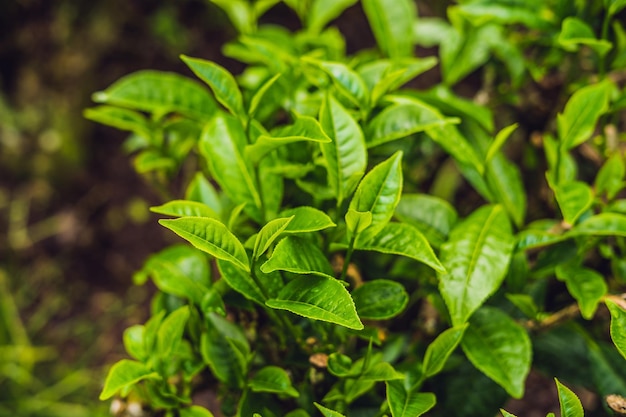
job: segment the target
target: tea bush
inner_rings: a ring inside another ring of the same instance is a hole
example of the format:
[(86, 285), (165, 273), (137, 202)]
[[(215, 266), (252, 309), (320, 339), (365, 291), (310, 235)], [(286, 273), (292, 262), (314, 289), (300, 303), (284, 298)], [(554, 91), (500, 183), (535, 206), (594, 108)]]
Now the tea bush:
[[(162, 191), (166, 201), (150, 210), (166, 217), (158, 223), (191, 244), (176, 244), (150, 257), (133, 279), (139, 285), (151, 279), (159, 290), (152, 304), (152, 319), (126, 329), (123, 340), (130, 357), (112, 366), (100, 398), (119, 396), (165, 416), (197, 417), (213, 415), (197, 403), (212, 390), (217, 396), (224, 416), (420, 416), (492, 416), (511, 398), (522, 398), (530, 368), (555, 378), (563, 416), (583, 416), (582, 403), (567, 386), (584, 387), (602, 396), (626, 394), (626, 300), (626, 200), (624, 196), (624, 129), (626, 45), (624, 1), (465, 0), (448, 6), (443, 17), (420, 17), (412, 0), (364, 0), (360, 2), (378, 47), (347, 55), (344, 37), (331, 23), (357, 0), (283, 0), (301, 20), (302, 29), (294, 32), (258, 21), (279, 0), (212, 0), (227, 14), (240, 36), (225, 45), (222, 53), (246, 65), (237, 77), (215, 62), (180, 56), (201, 83), (179, 74), (146, 70), (130, 74), (93, 96), (99, 106), (86, 110), (87, 118), (131, 132), (124, 148), (133, 153), (135, 169)], [(442, 79), (428, 89), (410, 88), (412, 80), (427, 72)], [(438, 56), (415, 57), (416, 46), (438, 47)], [(458, 94), (469, 86), (474, 100)]]

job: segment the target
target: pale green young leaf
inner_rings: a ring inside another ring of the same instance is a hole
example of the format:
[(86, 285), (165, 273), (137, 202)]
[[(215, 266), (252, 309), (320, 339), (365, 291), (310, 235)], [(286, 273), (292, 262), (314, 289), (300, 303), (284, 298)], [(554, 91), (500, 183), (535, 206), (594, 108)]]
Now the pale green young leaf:
[(285, 190), (284, 177), (274, 169), (282, 163), (276, 153), (270, 153), (261, 160), (258, 166), (258, 174), (260, 195), (262, 199), (265, 219), (272, 219), (278, 217), (278, 212), (282, 206)]
[(151, 274), (154, 282), (158, 289), (166, 293), (191, 300), (195, 304), (200, 305), (202, 298), (207, 290), (208, 280), (204, 283), (199, 282), (188, 275), (180, 266), (173, 262), (169, 262), (165, 260), (156, 259), (151, 265)]
[(586, 183), (578, 181), (570, 181), (561, 183), (553, 188), (554, 193), (565, 222), (571, 225), (575, 224), (579, 217), (589, 209), (593, 203), (594, 197), (594, 193), (590, 186)]
[(359, 212), (355, 210), (350, 208), (347, 212), (345, 216), (345, 220), (347, 229), (351, 236), (358, 235), (364, 230), (371, 225), (372, 221), (372, 213), (368, 211), (366, 212)]
[(581, 401), (578, 398), (575, 393), (565, 386), (566, 385), (561, 384), (559, 380), (555, 378), (560, 406), (561, 417), (584, 417), (584, 412)]
[(372, 365), (363, 371), (359, 377), (359, 381), (369, 381), (380, 382), (385, 381), (404, 380), (406, 375), (395, 370), (392, 365), (386, 362), (377, 362)]
[(446, 270), (434, 253), (430, 245), (424, 236), (414, 227), (409, 224), (399, 223), (389, 223), (384, 226), (380, 232), (368, 241), (361, 243), (359, 238), (354, 249), (361, 250), (367, 250), (409, 257), (425, 264), (429, 266), (440, 273), (444, 273)]
[(342, 105), (332, 95), (328, 94), (322, 104), (319, 117), (323, 129), (331, 138), (333, 142), (321, 144), (321, 148), (328, 173), (328, 183), (337, 199), (337, 206), (340, 206), (343, 201), (351, 195), (365, 171), (367, 166), (367, 151), (363, 134), (359, 125)]
[(145, 335), (145, 325), (134, 325), (125, 329), (123, 335), (123, 342), (125, 350), (130, 356), (144, 363), (148, 358), (150, 353), (146, 350)]
[(207, 121), (213, 116), (217, 109), (215, 102), (208, 90), (198, 83), (175, 73), (164, 72), (149, 70), (142, 70), (122, 77), (105, 90), (93, 94), (93, 100), (97, 102), (149, 112), (159, 115), (163, 115), (172, 112), (176, 112), (200, 121)]
[(513, 398), (521, 398), (524, 393), (524, 383), (530, 370), (532, 351), (530, 338), (524, 329), (505, 313), (495, 308), (485, 307), (473, 313), (469, 326), (465, 331), (461, 345), (467, 357), (474, 366), (505, 389)]
[(626, 0), (605, 0), (604, 2), (606, 8), (608, 5), (608, 14), (609, 16), (613, 16), (617, 13), (621, 11), (622, 9), (626, 8)]
[(316, 402), (313, 403), (324, 416), (325, 417), (345, 417), (344, 415), (336, 411), (327, 408)]
[(597, 39), (591, 27), (584, 21), (576, 17), (571, 16), (565, 18), (563, 21), (561, 31), (557, 39), (557, 43), (567, 51), (577, 51), (581, 45), (585, 45), (594, 50), (598, 55), (603, 56), (612, 49), (613, 46), (611, 42), (603, 39)]
[(331, 278), (334, 274), (331, 266), (325, 255), (318, 246), (306, 239), (294, 236), (287, 236), (278, 243), (274, 249), (270, 259), (261, 266), (261, 271), (267, 273), (278, 270), (287, 271), (300, 274), (313, 274)]
[(232, 289), (238, 292), (248, 299), (254, 301), (262, 306), (264, 305), (266, 298), (261, 289), (251, 276), (250, 272), (245, 271), (231, 263), (223, 260), (218, 260), (217, 265), (221, 276)]
[(160, 357), (165, 360), (169, 359), (172, 353), (176, 351), (182, 339), (186, 323), (190, 315), (190, 311), (188, 306), (183, 306), (168, 315), (163, 321), (157, 332), (157, 352)]
[(613, 84), (608, 80), (600, 83), (584, 87), (576, 91), (570, 98), (565, 106), (563, 113), (559, 114), (557, 119), (559, 135), (561, 146), (565, 149), (571, 149), (581, 144), (590, 138), (594, 131), (598, 120), (609, 108), (610, 91), (614, 88)]
[(226, 260), (249, 272), (248, 257), (242, 244), (222, 223), (214, 219), (201, 217), (184, 217), (178, 219), (168, 220), (170, 219), (159, 220), (160, 224), (169, 229), (188, 241), (197, 248), (212, 255), (216, 258)]
[(132, 132), (146, 139), (150, 139), (152, 135), (152, 128), (147, 118), (140, 113), (132, 110), (113, 106), (104, 105), (91, 108), (89, 108), (84, 111), (85, 118), (103, 124), (114, 127), (118, 129)]
[(502, 207), (497, 205), (482, 206), (454, 228), (450, 234), (449, 241), (442, 245), (440, 255), (441, 261), (447, 272), (439, 274), (439, 289), (445, 301), (454, 326), (465, 323), (475, 310), (479, 308), (489, 296), (493, 294), (500, 286), (506, 274), (514, 245), (514, 241), (509, 220)]
[(593, 270), (570, 264), (559, 264), (556, 269), (556, 274), (558, 279), (565, 282), (569, 292), (576, 300), (580, 308), (581, 314), (584, 318), (588, 320), (592, 319), (597, 308), (598, 304), (608, 291), (608, 287), (603, 276)]
[(152, 355), (155, 350), (155, 346), (157, 338), (157, 334), (162, 322), (165, 317), (166, 311), (161, 309), (157, 314), (152, 316), (145, 324), (144, 339), (144, 347), (148, 355)]
[(506, 294), (506, 298), (514, 305), (523, 313), (529, 318), (534, 320), (538, 317), (539, 309), (535, 302), (531, 296), (527, 294)]
[[(371, 91), (371, 104), (372, 108), (386, 94), (394, 91), (412, 79), (432, 68), (438, 63), (436, 57), (426, 57), (424, 58), (406, 58), (394, 60), (379, 60), (362, 67), (358, 70)], [(370, 77), (369, 81), (365, 79), (365, 76)]]
[(384, 54), (391, 58), (396, 58), (410, 56), (413, 54), (413, 40), (411, 35), (413, 30), (413, 25), (417, 18), (417, 12), (415, 4), (410, 0), (363, 0), (362, 5), (379, 47)]
[(367, 282), (352, 291), (352, 297), (355, 303), (359, 317), (366, 319), (381, 320), (392, 318), (402, 313), (409, 301), (409, 297), (404, 287), (400, 283), (384, 279), (377, 279)]
[(327, 214), (320, 210), (313, 207), (304, 206), (294, 208), (285, 210), (281, 212), (281, 216), (286, 217), (293, 217), (292, 221), (287, 226), (283, 233), (287, 234), (304, 233), (322, 230), (333, 227), (336, 227), (336, 225)]
[(104, 382), (104, 387), (99, 397), (100, 400), (106, 400), (112, 397), (118, 392), (143, 380), (148, 379), (160, 379), (158, 373), (154, 372), (143, 363), (125, 359), (123, 359), (112, 366)]
[(626, 236), (626, 215), (617, 213), (612, 213), (608, 212), (598, 214), (585, 219), (578, 224), (567, 233), (567, 236), (589, 235), (596, 236)]
[(208, 410), (203, 407), (195, 405), (191, 405), (193, 406), (186, 408), (179, 409), (180, 417), (214, 417), (214, 415)]
[(503, 417), (516, 417), (516, 416), (508, 412), (503, 409), (500, 409), (500, 411)]
[(266, 302), (267, 306), (276, 309), (282, 309), (311, 319), (324, 321), (340, 325), (355, 330), (360, 330), (364, 327), (357, 314), (354, 302), (343, 284), (338, 280), (325, 276), (310, 275), (296, 278), (291, 281), (283, 288), (275, 299), (271, 299)]
[(359, 1), (357, 0), (314, 0), (306, 16), (306, 25), (308, 30), (313, 33), (318, 33), (330, 22), (341, 15), (342, 12)]
[(263, 83), (263, 84), (255, 93), (250, 101), (248, 112), (248, 114), (251, 118), (255, 115), (264, 98), (266, 94), (278, 79), (281, 75), (280, 73), (275, 75)]
[(247, 143), (246, 134), (242, 125), (235, 117), (219, 113), (204, 128), (199, 145), (200, 152), (206, 161), (212, 177), (231, 200), (237, 204), (246, 204), (246, 213), (257, 221), (261, 221), (260, 207), (262, 206), (259, 191), (256, 189), (254, 171), (244, 156), (244, 148)]
[(469, 29), (466, 33), (462, 33), (457, 27), (445, 31), (446, 40), (440, 44), (440, 55), (442, 76), (446, 86), (452, 86), (483, 65), (490, 59), (492, 47), (490, 42), (494, 39), (501, 38), (502, 27), (491, 23)]
[[(140, 272), (149, 275), (155, 275), (160, 269), (165, 268), (170, 275), (176, 275), (170, 280), (175, 281), (181, 276), (184, 276), (188, 280), (205, 287), (210, 286), (210, 271), (206, 256), (205, 254), (185, 244), (178, 244), (169, 247), (149, 257), (144, 266)], [(137, 282), (138, 284), (143, 282)]]
[(486, 165), (500, 150), (506, 141), (510, 136), (517, 128), (519, 124), (515, 123), (504, 128), (498, 132), (494, 140), (490, 145), (485, 158)]
[(204, 294), (200, 303), (200, 309), (204, 315), (211, 313), (215, 313), (222, 316), (226, 316), (226, 308), (223, 300), (216, 286), (212, 286), (204, 292)]
[(518, 166), (507, 159), (502, 153), (498, 153), (487, 163), (485, 172), (487, 185), (494, 198), (493, 202), (502, 204), (515, 224), (520, 228), (523, 224), (526, 213), (527, 199), (521, 172)]
[(227, 15), (229, 19), (237, 31), (242, 34), (248, 34), (254, 32), (256, 25), (256, 20), (252, 8), (247, 0), (209, 0), (213, 3), (220, 7)]
[(468, 325), (467, 323), (463, 325), (450, 328), (439, 334), (435, 340), (427, 347), (422, 366), (422, 372), (427, 377), (432, 377), (441, 371), (449, 357), (453, 352), (461, 341)]
[(234, 115), (241, 117), (246, 114), (243, 107), (243, 99), (237, 83), (231, 73), (221, 66), (213, 62), (201, 59), (181, 55), (180, 57), (195, 74), (211, 88), (218, 102), (231, 112)]
[(214, 187), (201, 172), (197, 172), (185, 190), (185, 200), (202, 203), (209, 207), (221, 217), (223, 209), (221, 200), (217, 192)]
[(295, 216), (293, 216), (286, 218), (278, 218), (269, 222), (262, 228), (258, 234), (254, 245), (253, 256), (256, 259), (268, 250), (274, 241), (283, 233)]
[(597, 174), (594, 185), (595, 191), (597, 195), (603, 195), (605, 192), (607, 197), (610, 201), (616, 196), (619, 191), (623, 189), (625, 185), (623, 181), (626, 172), (626, 168), (624, 163), (624, 159), (621, 153), (617, 152), (608, 159)]
[(357, 371), (353, 369), (353, 362), (351, 358), (346, 355), (342, 354), (338, 352), (333, 352), (328, 357), (328, 371), (333, 375), (340, 377), (356, 377), (360, 373), (360, 369)]
[(249, 380), (248, 385), (253, 392), (266, 392), (286, 395), (295, 398), (299, 397), (299, 393), (292, 385), (290, 377), (284, 369), (276, 366), (266, 366), (260, 370)]
[(358, 73), (343, 63), (338, 62), (320, 61), (318, 62), (312, 61), (317, 65), (325, 72), (329, 75), (337, 89), (358, 108), (368, 108), (369, 104), (369, 92), (365, 83)]
[(439, 247), (447, 238), (450, 231), (456, 223), (458, 218), (456, 210), (446, 201), (437, 197), (425, 194), (403, 194), (395, 211), (395, 217), (405, 223), (412, 225), (424, 234), (430, 244), (435, 247)]
[(436, 398), (434, 394), (430, 393), (422, 393), (411, 390), (407, 391), (403, 381), (386, 381), (386, 391), (387, 399), (391, 411), (392, 417), (419, 417), (435, 406), (436, 402)]
[(624, 358), (626, 358), (626, 312), (622, 305), (619, 305), (610, 299), (606, 299), (605, 302), (610, 312), (611, 316), (610, 335), (617, 349)]
[(359, 212), (366, 212), (368, 211), (372, 213), (372, 224), (359, 235), (356, 242), (367, 242), (380, 232), (390, 220), (399, 201), (402, 190), (403, 179), (402, 170), (402, 151), (396, 151), (391, 157), (377, 165), (369, 172), (365, 176), (359, 184), (355, 193), (350, 203), (349, 208)]
[(172, 200), (162, 205), (150, 207), (150, 211), (159, 214), (175, 217), (200, 217), (219, 218), (218, 214), (208, 206), (200, 202), (184, 200)]
[(461, 134), (456, 127), (450, 124), (443, 124), (445, 125), (430, 128), (426, 130), (426, 134), (434, 141), (438, 144), (458, 162), (462, 165), (466, 165), (471, 167), (481, 175), (485, 169), (483, 163), (470, 143)]

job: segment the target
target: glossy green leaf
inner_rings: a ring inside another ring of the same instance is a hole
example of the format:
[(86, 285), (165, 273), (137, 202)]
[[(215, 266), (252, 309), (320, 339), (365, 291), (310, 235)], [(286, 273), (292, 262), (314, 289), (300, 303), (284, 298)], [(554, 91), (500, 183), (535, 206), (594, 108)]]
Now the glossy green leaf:
[(266, 273), (278, 270), (287, 271), (300, 274), (313, 274), (326, 277), (333, 277), (334, 273), (327, 258), (318, 246), (306, 239), (294, 236), (288, 236), (280, 241), (276, 246), (269, 260), (261, 266), (261, 270)]
[(352, 297), (355, 303), (359, 317), (366, 319), (382, 320), (391, 318), (401, 313), (408, 303), (409, 297), (406, 291), (402, 285), (396, 282), (384, 279), (376, 279), (365, 283), (352, 291)]
[(567, 235), (572, 236), (583, 235), (606, 236), (626, 236), (626, 215), (608, 212), (598, 214), (585, 219), (575, 226)]
[(332, 374), (338, 377), (345, 377), (356, 376), (359, 374), (353, 371), (353, 362), (351, 358), (346, 355), (337, 352), (333, 352), (328, 357), (328, 371)]
[(125, 329), (123, 335), (123, 343), (126, 351), (129, 355), (138, 360), (144, 362), (148, 359), (150, 352), (147, 351), (145, 345), (145, 326), (141, 325), (134, 325)]
[(444, 117), (435, 109), (427, 105), (416, 100), (412, 100), (409, 102), (398, 103), (387, 107), (373, 118), (368, 124), (366, 130), (367, 146), (369, 148), (383, 144), (392, 141), (404, 138), (416, 133), (425, 131), (429, 129), (458, 122), (458, 119)]
[(100, 400), (106, 400), (112, 397), (121, 390), (136, 384), (141, 381), (147, 379), (160, 379), (159, 375), (142, 363), (125, 359), (118, 362), (111, 367), (104, 383), (104, 387), (99, 397)]
[(359, 212), (353, 209), (348, 209), (345, 218), (346, 226), (349, 232), (349, 236), (358, 235), (371, 225), (372, 221), (372, 213), (368, 211), (366, 212)]
[(494, 140), (489, 147), (485, 159), (486, 162), (488, 162), (496, 155), (513, 132), (517, 129), (518, 125), (519, 124), (515, 123), (506, 127), (499, 131)]
[(291, 281), (283, 288), (275, 299), (271, 299), (266, 302), (267, 306), (277, 309), (283, 309), (308, 318), (324, 321), (347, 327), (351, 329), (360, 330), (364, 327), (357, 314), (354, 302), (343, 284), (336, 279), (324, 276), (311, 275), (296, 278)]
[(343, 201), (351, 195), (365, 171), (367, 166), (367, 152), (363, 135), (359, 125), (348, 112), (332, 95), (328, 94), (322, 104), (319, 118), (324, 131), (333, 139), (331, 143), (322, 144), (321, 148), (328, 173), (328, 183), (337, 199), (337, 205), (340, 206)]
[(512, 255), (514, 244), (510, 223), (502, 206), (482, 206), (454, 228), (450, 234), (449, 240), (441, 248), (440, 258), (443, 265), (446, 269), (446, 273), (439, 273), (439, 289), (444, 299), (451, 316), (453, 325), (457, 326), (466, 322), (475, 310), (479, 308), (489, 296), (493, 294), (500, 286), (506, 274), (509, 262)]
[(435, 255), (430, 245), (424, 236), (414, 227), (408, 224), (400, 223), (388, 223), (378, 234), (368, 241), (361, 243), (358, 240), (355, 249), (362, 250), (367, 250), (409, 257), (425, 264), (442, 274), (446, 271), (443, 265)]
[(150, 207), (150, 211), (159, 214), (175, 217), (201, 217), (218, 218), (218, 214), (208, 206), (200, 202), (184, 200), (173, 200), (159, 206)]
[(490, 191), (495, 199), (492, 202), (502, 204), (515, 224), (520, 228), (523, 224), (526, 213), (527, 199), (521, 172), (519, 167), (515, 164), (509, 161), (503, 154), (499, 153), (489, 160), (486, 167), (486, 181)]
[(151, 133), (152, 129), (146, 117), (140, 113), (132, 110), (113, 106), (102, 105), (93, 108), (89, 108), (84, 111), (84, 116), (88, 119), (103, 124), (114, 127), (118, 129), (132, 132), (144, 138), (150, 139), (152, 135)]
[(293, 217), (292, 221), (289, 223), (284, 231), (285, 234), (304, 233), (322, 230), (333, 227), (336, 227), (336, 225), (327, 214), (320, 210), (313, 207), (304, 206), (294, 208), (285, 210), (281, 212), (281, 216), (286, 217)]
[(197, 172), (189, 184), (185, 192), (185, 200), (202, 203), (209, 207), (216, 213), (221, 216), (223, 210), (222, 203), (218, 194), (214, 187), (201, 172)]
[(614, 344), (623, 357), (626, 358), (626, 312), (623, 307), (619, 305), (610, 299), (606, 299), (605, 302), (611, 314), (610, 334)]
[(311, 116), (297, 116), (294, 124), (281, 127), (272, 131), (270, 135), (261, 135), (254, 144), (246, 147), (245, 152), (246, 157), (255, 163), (259, 161), (269, 152), (281, 146), (292, 143), (304, 141), (320, 143), (330, 143), (331, 139), (325, 132), (319, 122)]
[(272, 244), (288, 226), (295, 216), (284, 218), (277, 218), (267, 223), (260, 231), (256, 239), (253, 252), (255, 260), (256, 259), (268, 250)]
[(564, 281), (570, 294), (575, 298), (579, 305), (582, 316), (588, 320), (592, 319), (597, 308), (598, 304), (608, 291), (608, 287), (602, 275), (593, 270), (569, 264), (561, 264), (556, 269), (556, 274), (559, 280)]
[(484, 164), (468, 141), (463, 137), (455, 126), (448, 124), (443, 126), (439, 126), (427, 129), (426, 133), (429, 137), (443, 148), (457, 161), (461, 164), (470, 166), (479, 173), (484, 172)]
[(594, 185), (597, 196), (606, 193), (607, 199), (612, 200), (625, 185), (623, 180), (626, 173), (626, 169), (623, 156), (618, 151), (608, 159), (597, 174)]
[(559, 114), (557, 118), (559, 134), (561, 145), (564, 149), (570, 149), (581, 144), (590, 138), (594, 131), (600, 116), (608, 110), (610, 94), (613, 87), (610, 81), (604, 81), (600, 83), (584, 87), (576, 91), (569, 99), (564, 109), (563, 113)]
[(503, 409), (500, 409), (500, 411), (503, 417), (516, 417), (515, 415), (508, 412)]
[(555, 378), (560, 406), (561, 417), (584, 417), (584, 411), (581, 403), (575, 393), (565, 386), (566, 385), (561, 384), (559, 380)]
[(368, 211), (372, 213), (372, 224), (359, 235), (357, 242), (366, 242), (380, 232), (390, 220), (399, 201), (402, 190), (403, 177), (402, 174), (402, 152), (397, 150), (391, 157), (377, 165), (369, 172), (365, 176), (358, 186), (354, 196), (351, 201), (349, 208), (359, 212), (366, 212)]
[(252, 117), (255, 115), (259, 107), (263, 102), (265, 96), (271, 88), (281, 75), (280, 73), (275, 75), (266, 81), (255, 93), (250, 101), (250, 104), (248, 112), (249, 116)]
[(201, 121), (209, 120), (214, 114), (217, 109), (214, 99), (206, 89), (194, 81), (174, 73), (146, 70), (142, 70), (122, 77), (104, 91), (98, 92), (93, 95), (93, 101), (100, 103), (104, 103), (153, 113), (161, 115), (171, 112), (177, 112)]
[(253, 14), (253, 10), (250, 6), (249, 2), (245, 0), (209, 0), (213, 3), (220, 7), (227, 15), (230, 21), (237, 30), (239, 32), (244, 34), (251, 33), (254, 31), (256, 25), (255, 18)]
[(176, 351), (181, 341), (185, 326), (190, 314), (189, 306), (183, 306), (168, 315), (161, 324), (157, 333), (157, 351), (160, 357), (167, 360), (171, 354)]
[(424, 234), (431, 245), (438, 247), (446, 240), (450, 231), (457, 221), (458, 217), (455, 209), (446, 201), (437, 197), (425, 194), (403, 194), (395, 211), (395, 217), (405, 223), (411, 224)]
[(461, 345), (466, 355), (475, 367), (501, 386), (514, 398), (521, 398), (524, 393), (525, 380), (530, 370), (532, 351), (530, 338), (524, 329), (505, 313), (495, 308), (485, 307), (474, 313), (462, 339)]
[(201, 217), (185, 217), (177, 219), (169, 219), (159, 220), (160, 224), (169, 229), (188, 241), (197, 248), (212, 255), (217, 258), (231, 262), (244, 270), (249, 271), (248, 261), (248, 257), (242, 244), (222, 223), (214, 219)]
[(359, 0), (315, 0), (312, 4), (306, 16), (306, 22), (308, 30), (314, 33), (318, 33), (330, 22), (336, 18), (345, 10), (355, 4)]
[(249, 380), (248, 385), (254, 392), (267, 392), (271, 393), (284, 394), (295, 398), (299, 397), (299, 393), (292, 385), (290, 377), (284, 369), (276, 366), (266, 366), (260, 370)]
[(392, 92), (419, 75), (436, 66), (438, 60), (434, 57), (426, 57), (422, 58), (407, 58), (392, 60), (377, 60), (358, 69), (371, 91), (371, 106), (373, 107), (383, 97), (388, 93)]
[(200, 406), (194, 405), (188, 408), (183, 408), (179, 410), (180, 417), (214, 417), (214, 415), (208, 410)]
[(256, 302), (260, 305), (264, 305), (266, 298), (258, 285), (251, 276), (249, 272), (245, 271), (231, 263), (218, 259), (217, 264), (221, 276), (232, 289), (238, 292), (248, 299)]
[(594, 199), (594, 195), (590, 186), (583, 182), (577, 181), (569, 181), (560, 184), (554, 187), (555, 196), (563, 215), (564, 221), (571, 225), (575, 224), (579, 217), (591, 207)]
[(411, 390), (407, 391), (403, 381), (386, 381), (386, 390), (387, 400), (393, 417), (417, 417), (423, 415), (436, 405), (436, 398), (434, 394), (430, 393), (422, 393)]
[(244, 156), (244, 148), (247, 143), (246, 134), (241, 124), (235, 117), (219, 114), (210, 121), (204, 128), (199, 145), (200, 152), (206, 161), (212, 177), (231, 200), (238, 204), (246, 203), (246, 211), (254, 220), (261, 221), (260, 211), (261, 203), (261, 198), (255, 184), (254, 171)]
[(410, 0), (363, 0), (362, 5), (379, 47), (386, 56), (393, 58), (411, 56), (413, 52), (413, 44), (412, 35), (413, 25), (417, 18), (417, 12), (415, 4)]
[(603, 39), (597, 39), (591, 27), (584, 21), (576, 17), (571, 16), (565, 18), (563, 21), (561, 31), (557, 39), (558, 44), (565, 49), (569, 51), (577, 51), (580, 45), (586, 45), (595, 51), (601, 56), (604, 56), (612, 47), (612, 43)]
[(446, 330), (439, 334), (435, 340), (428, 346), (424, 356), (422, 367), (423, 374), (427, 377), (431, 377), (439, 373), (443, 368), (446, 362), (461, 341), (468, 325), (464, 323), (464, 325), (453, 327)]
[(372, 381), (379, 382), (383, 381), (404, 380), (406, 375), (395, 370), (392, 365), (386, 362), (377, 362), (372, 365), (363, 371), (359, 377), (359, 381)]
[(337, 62), (321, 61), (316, 64), (329, 75), (337, 89), (356, 106), (362, 108), (367, 108), (369, 105), (369, 93), (367, 87), (359, 74), (345, 64)]
[(207, 289), (206, 285), (193, 279), (182, 270), (179, 266), (174, 263), (161, 260), (155, 260), (151, 265), (152, 270), (151, 273), (154, 282), (158, 289), (165, 293), (174, 295), (180, 297), (186, 298), (199, 305)]
[(213, 62), (201, 59), (181, 55), (181, 58), (194, 73), (211, 88), (217, 100), (233, 114), (241, 117), (245, 114), (243, 106), (243, 99), (237, 83), (234, 77), (223, 67)]
[(336, 411), (327, 408), (316, 402), (313, 403), (324, 416), (325, 417), (345, 417), (344, 415)]

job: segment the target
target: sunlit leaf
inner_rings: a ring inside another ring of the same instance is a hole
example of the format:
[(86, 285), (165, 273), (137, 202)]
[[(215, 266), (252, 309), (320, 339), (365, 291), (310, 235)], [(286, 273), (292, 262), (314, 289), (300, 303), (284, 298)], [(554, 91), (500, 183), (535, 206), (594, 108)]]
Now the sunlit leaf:
[(460, 342), (468, 325), (464, 323), (464, 325), (454, 327), (446, 330), (439, 334), (435, 340), (429, 345), (424, 356), (422, 367), (422, 371), (426, 377), (432, 377), (441, 371), (449, 357), (456, 348)]
[(293, 218), (284, 231), (285, 234), (304, 233), (322, 230), (333, 227), (336, 227), (336, 225), (327, 214), (320, 210), (313, 207), (304, 206), (294, 208), (285, 210), (281, 212), (281, 217), (293, 217)]
[(266, 366), (260, 370), (249, 380), (248, 385), (254, 392), (265, 392), (283, 394), (297, 398), (299, 395), (298, 391), (293, 387), (289, 376), (285, 370), (276, 366)]
[(286, 218), (277, 218), (267, 223), (260, 231), (256, 239), (254, 247), (253, 255), (255, 259), (262, 255), (266, 251), (267, 251), (272, 244), (288, 226), (291, 221), (293, 220), (294, 216)]
[(602, 298), (608, 292), (608, 287), (602, 275), (593, 270), (569, 264), (561, 264), (556, 269), (556, 274), (558, 278), (566, 283), (569, 293), (575, 298), (579, 305), (583, 318), (590, 320), (594, 315), (598, 305)]
[(176, 351), (181, 341), (185, 326), (190, 314), (189, 306), (183, 306), (168, 315), (161, 324), (157, 333), (157, 351), (160, 357), (164, 359), (168, 359), (172, 353)]
[(575, 393), (565, 386), (566, 385), (561, 384), (559, 380), (555, 378), (560, 406), (561, 417), (584, 417), (584, 411), (581, 403)]
[(218, 218), (218, 214), (208, 206), (200, 202), (184, 200), (172, 200), (162, 205), (150, 207), (150, 211), (159, 214), (175, 217), (203, 217)]
[(412, 55), (413, 49), (413, 40), (411, 35), (413, 24), (417, 18), (417, 12), (415, 4), (410, 0), (363, 0), (362, 5), (371, 27), (379, 47), (386, 56), (393, 58), (403, 57)]
[(611, 320), (610, 331), (611, 337), (615, 345), (624, 358), (626, 358), (626, 311), (616, 303), (607, 298), (606, 304), (611, 314)]
[(569, 181), (557, 185), (554, 189), (555, 196), (563, 215), (564, 220), (571, 225), (575, 224), (579, 217), (591, 207), (594, 199), (594, 195), (590, 186), (583, 182), (577, 181)]
[(154, 372), (143, 363), (125, 359), (112, 366), (104, 383), (104, 387), (99, 397), (102, 400), (106, 400), (114, 396), (119, 391), (146, 379), (157, 379), (161, 377), (155, 372)]
[(308, 240), (294, 236), (288, 236), (280, 241), (275, 248), (269, 260), (261, 266), (261, 270), (266, 273), (279, 270), (302, 274), (314, 274), (329, 277), (333, 277), (334, 273), (327, 258), (319, 248)]
[(386, 381), (386, 387), (387, 399), (389, 403), (390, 410), (393, 417), (417, 417), (422, 415), (435, 406), (436, 402), (436, 398), (434, 394), (430, 393), (423, 393), (412, 391), (406, 391), (403, 381)]

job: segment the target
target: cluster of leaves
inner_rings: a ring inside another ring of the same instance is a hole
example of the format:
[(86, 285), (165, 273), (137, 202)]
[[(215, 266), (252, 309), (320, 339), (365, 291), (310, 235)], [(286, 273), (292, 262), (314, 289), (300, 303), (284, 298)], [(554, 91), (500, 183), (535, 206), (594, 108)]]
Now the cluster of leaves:
[[(181, 56), (193, 73), (209, 87), (175, 73), (143, 71), (126, 76), (93, 97), (101, 105), (86, 111), (88, 118), (132, 132), (126, 146), (137, 153), (135, 167), (165, 188), (182, 175), (184, 198), (170, 200), (151, 210), (168, 217), (159, 223), (192, 244), (172, 246), (152, 256), (134, 279), (139, 284), (151, 278), (160, 291), (153, 302), (153, 316), (146, 324), (130, 327), (123, 336), (130, 359), (113, 365), (100, 398), (132, 396), (169, 416), (211, 416), (210, 411), (192, 403), (193, 394), (216, 388), (225, 415), (292, 416), (418, 416), (430, 410), (431, 415), (493, 415), (509, 397), (522, 398), (530, 367), (601, 394), (626, 394), (626, 376), (621, 355), (626, 356), (626, 304), (620, 294), (626, 281), (626, 201), (623, 196), (625, 167), (619, 130), (626, 94), (619, 86), (626, 54), (624, 27), (617, 17), (626, 6), (625, 1), (463, 1), (447, 8), (447, 19), (419, 18), (412, 0), (363, 0), (361, 4), (379, 48), (346, 56), (343, 35), (329, 24), (357, 0), (284, 1), (300, 18), (303, 28), (294, 33), (275, 25), (258, 25), (258, 19), (279, 0), (213, 0), (230, 18), (241, 36), (224, 46), (223, 53), (248, 65), (237, 78), (215, 62)], [(493, 115), (496, 107), (523, 105), (525, 88), (556, 74), (564, 85), (559, 115), (540, 132), (538, 144), (523, 140), (532, 133)], [(488, 106), (457, 96), (451, 87), (480, 68)], [(402, 86), (440, 63), (442, 83), (424, 91)], [(563, 416), (583, 416), (576, 396), (557, 380)], [(439, 57), (415, 58), (414, 45), (439, 45)], [(502, 150), (515, 145), (524, 158), (509, 159)], [(599, 330), (609, 326), (602, 305), (609, 307), (611, 340)], [(588, 157), (601, 165), (599, 172), (587, 169)]]

